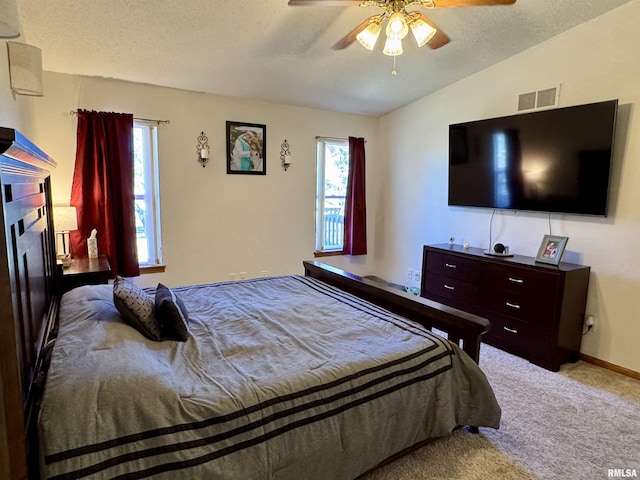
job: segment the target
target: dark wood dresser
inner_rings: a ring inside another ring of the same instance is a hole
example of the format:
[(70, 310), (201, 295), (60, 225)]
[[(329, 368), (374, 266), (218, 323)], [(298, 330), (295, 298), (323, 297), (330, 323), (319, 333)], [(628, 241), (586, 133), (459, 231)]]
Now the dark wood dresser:
[(491, 321), (491, 329), (482, 340), (496, 347), (522, 357), (545, 368), (555, 371), (564, 363), (577, 361), (580, 350), (590, 271), (590, 267), (575, 264), (561, 263), (557, 266), (535, 262), (533, 257), (515, 255), (511, 257), (495, 257), (486, 255), (482, 249), (473, 248), (465, 249), (460, 245), (439, 244), (424, 246), (421, 288), (422, 296), (486, 318)]

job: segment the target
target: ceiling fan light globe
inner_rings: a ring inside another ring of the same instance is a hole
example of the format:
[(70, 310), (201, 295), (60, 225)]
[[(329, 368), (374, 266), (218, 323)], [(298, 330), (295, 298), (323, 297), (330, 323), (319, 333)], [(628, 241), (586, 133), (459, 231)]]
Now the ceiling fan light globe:
[(418, 20), (413, 21), (410, 26), (414, 37), (419, 47), (423, 46), (431, 40), (435, 34), (436, 34), (437, 30), (421, 19), (416, 19)]
[(367, 28), (358, 34), (356, 38), (360, 44), (364, 47), (369, 50), (373, 50), (381, 32), (381, 25), (376, 23), (372, 23), (367, 26)]
[(387, 37), (390, 37), (402, 39), (405, 38), (408, 33), (409, 28), (407, 22), (403, 13), (398, 11), (392, 14), (389, 19), (386, 29), (386, 33)]
[(386, 41), (385, 46), (383, 52), (385, 55), (392, 56), (397, 56), (403, 53), (402, 43), (401, 39), (397, 38), (388, 37)]

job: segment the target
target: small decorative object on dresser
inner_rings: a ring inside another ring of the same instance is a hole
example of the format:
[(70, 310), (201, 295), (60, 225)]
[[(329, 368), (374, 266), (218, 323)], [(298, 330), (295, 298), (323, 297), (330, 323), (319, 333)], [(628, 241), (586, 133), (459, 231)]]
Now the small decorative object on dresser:
[(63, 268), (68, 268), (71, 266), (72, 260), (71, 254), (67, 253), (68, 254), (61, 254), (57, 255), (57, 259), (60, 264), (61, 262), (61, 264)]
[(514, 255), (510, 251), (509, 247), (501, 243), (496, 243), (492, 249), (485, 251), (485, 254), (488, 255), (502, 257), (511, 257)]
[(568, 241), (568, 237), (561, 236), (545, 235), (539, 249), (535, 261), (555, 265), (559, 264)]

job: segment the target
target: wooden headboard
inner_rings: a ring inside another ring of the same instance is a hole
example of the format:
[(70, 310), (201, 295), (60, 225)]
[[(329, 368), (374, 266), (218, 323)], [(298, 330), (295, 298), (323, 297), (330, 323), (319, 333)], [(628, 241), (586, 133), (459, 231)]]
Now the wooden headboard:
[(56, 260), (55, 241), (51, 210), (50, 171), (57, 166), (55, 162), (17, 131), (0, 127), (0, 222), (0, 326), (0, 478), (13, 480), (33, 477), (33, 469), (29, 473), (29, 465), (37, 465), (36, 452), (29, 448), (30, 433), (35, 427), (34, 402), (36, 398), (34, 380), (42, 361), (43, 345), (53, 325), (57, 312), (56, 286), (59, 273)]

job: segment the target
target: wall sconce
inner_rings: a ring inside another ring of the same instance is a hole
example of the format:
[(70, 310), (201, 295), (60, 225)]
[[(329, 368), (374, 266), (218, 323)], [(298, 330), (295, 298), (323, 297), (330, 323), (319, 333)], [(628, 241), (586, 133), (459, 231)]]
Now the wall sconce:
[(198, 142), (196, 149), (197, 157), (197, 161), (201, 164), (203, 168), (206, 167), (210, 157), (210, 148), (208, 144), (208, 137), (202, 131), (197, 140)]
[(292, 163), (291, 158), (290, 146), (286, 139), (281, 145), (280, 160), (281, 158), (281, 166), (286, 172)]

